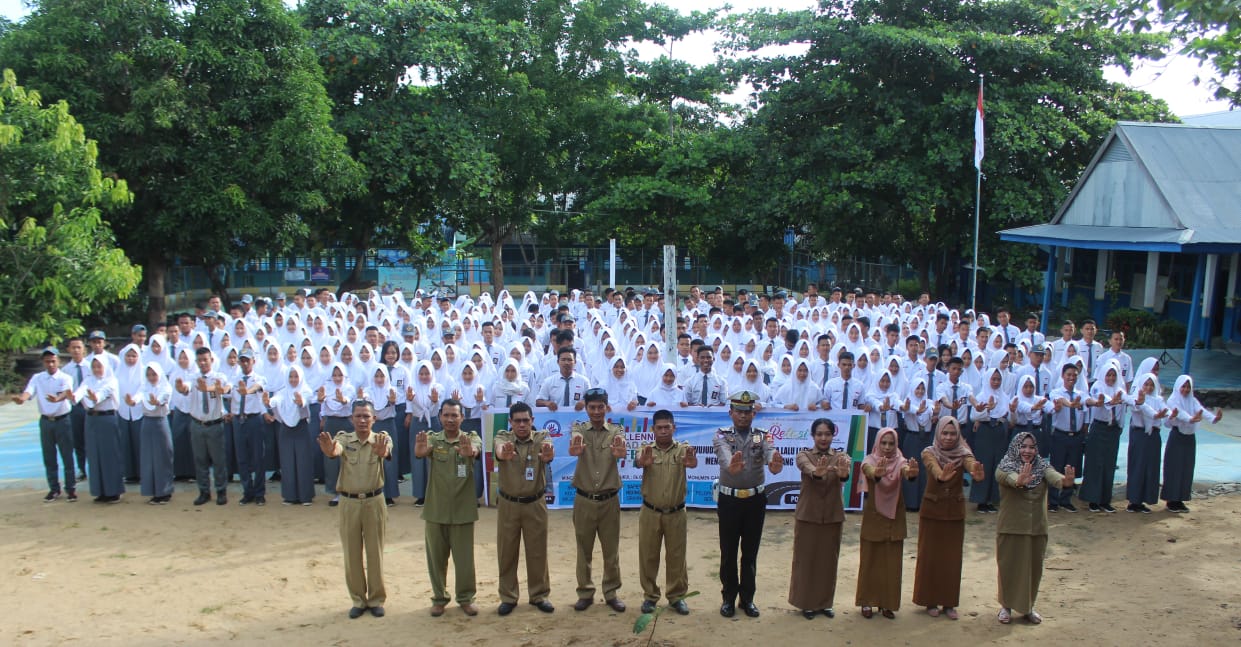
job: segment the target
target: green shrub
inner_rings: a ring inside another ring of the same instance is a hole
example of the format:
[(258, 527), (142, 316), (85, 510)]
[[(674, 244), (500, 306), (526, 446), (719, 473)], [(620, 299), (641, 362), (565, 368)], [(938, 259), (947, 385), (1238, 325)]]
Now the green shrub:
[[(1155, 328), (1158, 324), (1158, 318), (1151, 312), (1139, 309), (1129, 308), (1113, 310), (1107, 317), (1103, 329), (1110, 331), (1118, 330), (1124, 332), (1127, 338), (1131, 338), (1137, 333), (1139, 328), (1146, 329), (1153, 339)], [(1137, 344), (1132, 339), (1132, 345)]]
[(1179, 321), (1169, 319), (1158, 322), (1156, 329), (1161, 341), (1161, 348), (1178, 348), (1183, 347), (1188, 333), (1187, 326), (1183, 323)]

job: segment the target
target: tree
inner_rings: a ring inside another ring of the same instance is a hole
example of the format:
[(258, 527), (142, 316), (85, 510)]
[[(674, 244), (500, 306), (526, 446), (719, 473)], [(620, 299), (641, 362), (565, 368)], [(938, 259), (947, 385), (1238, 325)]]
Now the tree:
[(5, 69), (0, 87), (0, 283), (6, 287), (0, 291), (0, 352), (21, 350), (43, 343), (54, 343), (83, 332), (81, 318), (114, 301), (129, 297), (142, 275), (113, 244), (111, 231), (101, 215), (133, 200), (124, 180), (104, 177), (97, 167), (97, 146), (70, 113), (68, 104), (62, 101), (44, 108), (39, 94), (19, 86), (13, 70)]
[(278, 0), (218, 0), (188, 5), (170, 0), (40, 0), (32, 13), (0, 41), (0, 60), (11, 61), (46, 97), (68, 100), (82, 116), (85, 129), (103, 145), (100, 165), (105, 173), (130, 178), (136, 198), (130, 207), (112, 215), (120, 246), (145, 266), (151, 323), (164, 320), (165, 274), (175, 258), (211, 266), (257, 253), (281, 252), (305, 236), (308, 222), (324, 212), (330, 201), (359, 188), (360, 170), (345, 152), (343, 139), (330, 129), (329, 103), (322, 89), (322, 76), (296, 22)]
[(855, 2), (825, 1), (814, 11), (750, 14), (731, 23), (732, 48), (754, 51), (771, 44), (805, 43), (806, 54), (739, 59), (736, 71), (755, 85), (754, 114), (745, 124), (770, 144), (759, 152), (767, 158), (755, 165), (766, 188), (761, 211), (793, 214), (815, 247), (835, 255), (898, 258), (914, 264), (926, 289), (934, 272), (936, 294), (953, 294), (961, 261), (971, 248), (975, 179), (971, 153), (974, 107), (980, 74), (987, 80), (987, 154), (984, 167), (981, 265), (990, 269), (989, 278), (1011, 280), (1027, 285), (1038, 281), (1031, 248), (999, 243), (996, 230), (1046, 220), (1063, 198), (1117, 118), (1146, 120), (1170, 117), (1165, 104), (1102, 77), (1106, 65), (1130, 66), (1137, 57), (1161, 57), (1165, 39), (1156, 35), (1119, 34), (1078, 21), (1069, 25), (1050, 21), (1055, 5), (1045, 0), (1008, 0), (962, 3), (944, 0), (913, 5), (892, 0), (862, 0)]

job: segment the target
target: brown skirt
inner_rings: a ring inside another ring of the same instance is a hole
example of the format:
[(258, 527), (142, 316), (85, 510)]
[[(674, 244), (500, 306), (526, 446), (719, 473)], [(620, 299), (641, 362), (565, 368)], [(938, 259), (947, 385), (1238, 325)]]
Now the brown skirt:
[(837, 571), (843, 523), (818, 524), (797, 520), (795, 524), (792, 568), (788, 601), (790, 605), (802, 610), (817, 610), (833, 608), (837, 579)]
[(903, 547), (904, 540), (881, 542), (862, 540), (860, 544), (860, 560), (855, 601), (856, 606), (879, 607), (892, 610), (899, 610), (901, 601), (901, 586)]
[(1040, 585), (1047, 539), (1047, 535), (998, 534), (996, 539), (998, 568), (999, 590), (998, 600), (1001, 606), (1009, 609), (1018, 614), (1027, 614), (1034, 608)]
[(963, 548), (964, 520), (949, 521), (921, 518), (919, 525), (918, 547), (913, 597), (913, 602), (917, 605), (928, 607), (936, 606), (955, 607), (959, 605)]

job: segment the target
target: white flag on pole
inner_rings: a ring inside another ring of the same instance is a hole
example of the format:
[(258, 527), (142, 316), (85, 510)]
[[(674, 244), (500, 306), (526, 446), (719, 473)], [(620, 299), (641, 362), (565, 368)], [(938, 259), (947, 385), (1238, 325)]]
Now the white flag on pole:
[(983, 90), (982, 85), (980, 80), (977, 102), (975, 125), (974, 162), (977, 170), (981, 171), (981, 163), (984, 156), (984, 121)]

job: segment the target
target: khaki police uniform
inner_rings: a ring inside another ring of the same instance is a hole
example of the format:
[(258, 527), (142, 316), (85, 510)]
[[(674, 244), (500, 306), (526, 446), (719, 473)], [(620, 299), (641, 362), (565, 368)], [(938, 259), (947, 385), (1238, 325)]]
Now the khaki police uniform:
[(639, 554), (640, 580), (645, 600), (658, 602), (661, 594), (657, 581), (661, 546), (666, 550), (666, 595), (670, 603), (680, 599), (689, 591), (686, 561), (687, 527), (687, 513), (685, 509), (686, 485), (686, 471), (684, 459), (689, 446), (685, 443), (672, 442), (666, 450), (653, 443), (644, 445), (637, 451), (640, 457), (648, 447), (653, 448), (653, 464), (644, 467), (641, 490), (644, 504), (639, 514)]
[[(346, 583), (355, 608), (382, 607), (386, 599), (382, 567), (383, 547), (386, 533), (387, 511), (382, 495), (384, 484), (384, 460), (373, 453), (376, 439), (383, 432), (373, 432), (362, 442), (354, 431), (341, 431), (335, 437), (335, 443), (340, 446), (340, 470), (336, 486), (340, 496), (340, 534), (344, 553)], [(388, 436), (389, 461), (394, 450), (393, 441)], [(367, 568), (363, 567), (363, 551)]]
[[(456, 603), (463, 605), (473, 603), (476, 593), (474, 554), (474, 524), (478, 518), (478, 502), (474, 487), (474, 471), (478, 455), (482, 448), (482, 441), (476, 433), (461, 431), (452, 440), (447, 439), (443, 430), (426, 434), (429, 451), (427, 495), (421, 516), (425, 523), (425, 549), (428, 572), (433, 594), (432, 605), (446, 605), (450, 600), (446, 592), (447, 561), (452, 557), (454, 565)], [(466, 459), (457, 452), (461, 441), (473, 444), (475, 457)]]
[(592, 579), (592, 567), (594, 543), (597, 536), (603, 553), (604, 569), (602, 587), (605, 600), (613, 600), (621, 584), (619, 564), (620, 505), (618, 494), (621, 486), (617, 464), (611, 448), (614, 438), (624, 434), (623, 426), (606, 422), (603, 429), (593, 429), (588, 422), (573, 423), (571, 436), (581, 436), (584, 440), (584, 451), (578, 458), (572, 483), (577, 492), (572, 508), (577, 550), (576, 572), (577, 580), (577, 594), (579, 599), (593, 599), (596, 589)]
[[(762, 428), (738, 429), (729, 427), (719, 429), (713, 443), (720, 471), (717, 516), (719, 527), (721, 554), (720, 574), (723, 601), (730, 604), (739, 597), (742, 605), (752, 603), (756, 587), (756, 563), (766, 512), (767, 498), (764, 492), (765, 472), (776, 450)], [(728, 467), (734, 453), (741, 453), (744, 459), (744, 467), (738, 474), (731, 474)], [(738, 563), (738, 548), (740, 548), (740, 563)]]
[[(502, 603), (515, 604), (520, 596), (517, 572), (521, 542), (525, 542), (528, 597), (530, 602), (536, 604), (550, 596), (550, 581), (547, 552), (547, 538), (548, 516), (545, 497), (546, 475), (545, 465), (539, 458), (540, 449), (547, 438), (547, 431), (532, 431), (526, 440), (520, 440), (510, 430), (496, 433), (494, 453), (498, 468), (499, 497), (497, 519), (497, 545), (499, 572), (499, 595)], [(508, 460), (500, 460), (498, 448), (504, 443), (513, 443), (515, 456)]]

